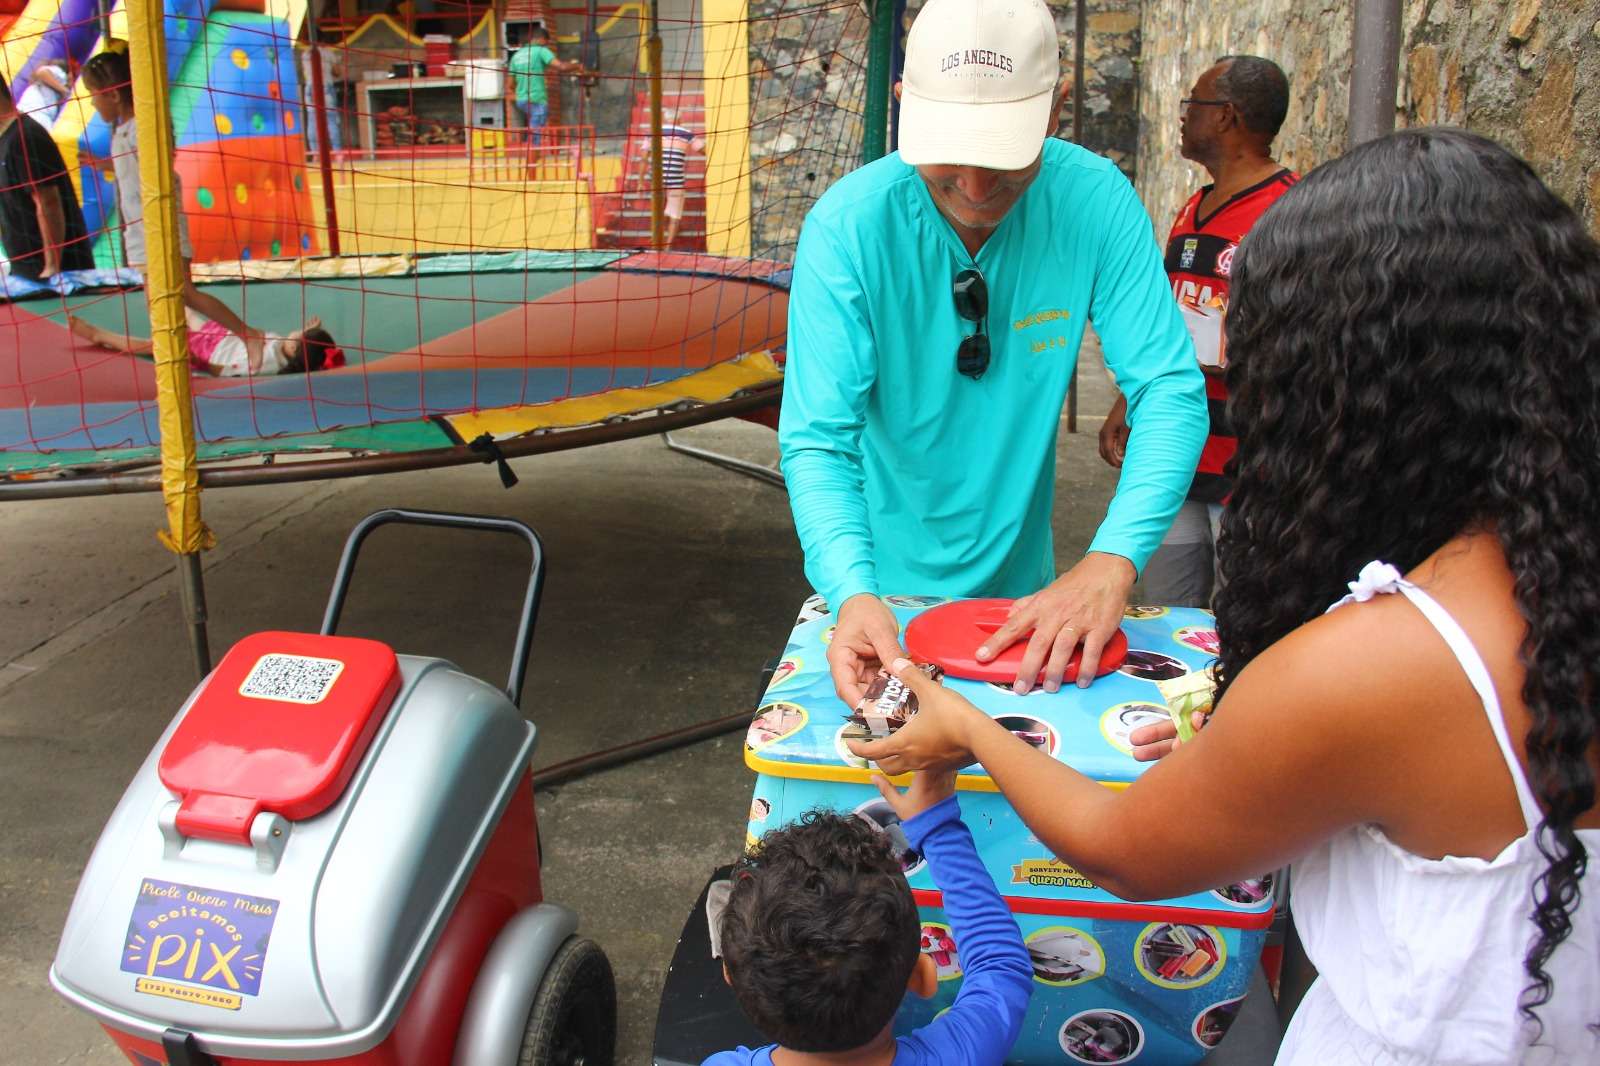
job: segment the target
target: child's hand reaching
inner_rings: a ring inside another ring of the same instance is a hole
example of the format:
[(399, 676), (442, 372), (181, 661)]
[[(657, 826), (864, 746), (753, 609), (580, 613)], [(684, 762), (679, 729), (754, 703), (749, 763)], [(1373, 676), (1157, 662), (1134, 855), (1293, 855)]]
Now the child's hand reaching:
[(259, 374), (264, 360), (264, 334), (255, 329), (247, 328), (242, 336), (246, 349), (248, 370), (251, 375)]
[(80, 165), (101, 174), (105, 174), (113, 170), (109, 160), (85, 149), (80, 149), (78, 155), (78, 161)]
[(881, 774), (874, 774), (872, 780), (885, 800), (903, 822), (928, 809), (954, 794), (956, 772), (952, 769), (940, 770), (926, 770), (916, 773), (909, 788), (903, 793)]

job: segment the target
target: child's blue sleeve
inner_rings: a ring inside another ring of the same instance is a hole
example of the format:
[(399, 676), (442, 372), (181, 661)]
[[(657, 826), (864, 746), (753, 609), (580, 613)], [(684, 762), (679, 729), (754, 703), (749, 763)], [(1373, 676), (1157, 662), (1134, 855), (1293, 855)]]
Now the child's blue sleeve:
[(718, 1052), (705, 1059), (701, 1066), (758, 1066), (762, 1063), (771, 1064), (771, 1051), (775, 1044), (760, 1048), (752, 1049), (742, 1046), (730, 1051)]
[(896, 1066), (996, 1066), (1004, 1062), (1020, 1031), (1032, 991), (1032, 965), (1017, 926), (977, 854), (971, 832), (961, 819), (954, 795), (905, 822), (906, 835), (927, 861), (932, 877), (943, 892), (944, 908), (952, 929), (963, 976), (954, 1006), (931, 1023), (900, 1040)]

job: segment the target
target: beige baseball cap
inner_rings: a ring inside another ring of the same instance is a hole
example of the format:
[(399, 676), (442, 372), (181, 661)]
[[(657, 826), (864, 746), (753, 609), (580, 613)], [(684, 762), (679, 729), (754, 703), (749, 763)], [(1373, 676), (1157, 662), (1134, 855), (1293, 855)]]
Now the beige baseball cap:
[(927, 0), (908, 33), (900, 102), (899, 153), (911, 165), (953, 164), (1017, 171), (1032, 164), (1042, 149), (1060, 72), (1060, 56), (1054, 20), (1044, 0)]

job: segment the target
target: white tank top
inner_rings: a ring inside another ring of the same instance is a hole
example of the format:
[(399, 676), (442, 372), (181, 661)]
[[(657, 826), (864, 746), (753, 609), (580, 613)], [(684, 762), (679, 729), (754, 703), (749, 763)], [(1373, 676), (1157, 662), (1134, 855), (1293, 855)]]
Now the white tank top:
[[(1278, 1066), (1420, 1066), (1424, 1064), (1600, 1064), (1600, 1059), (1600, 936), (1600, 829), (1578, 830), (1590, 859), (1570, 932), (1544, 966), (1554, 983), (1552, 1000), (1536, 1011), (1544, 1030), (1535, 1046), (1517, 1006), (1528, 980), (1522, 961), (1537, 932), (1531, 920), (1533, 883), (1547, 865), (1534, 840), (1542, 815), (1511, 745), (1489, 672), (1463, 629), (1440, 605), (1387, 564), (1373, 562), (1350, 585), (1352, 593), (1331, 608), (1397, 591), (1418, 608), (1449, 646), (1478, 694), (1508, 768), (1528, 830), (1490, 862), (1473, 856), (1428, 860), (1401, 849), (1371, 824), (1346, 830), (1319, 846), (1291, 868), (1291, 906), (1297, 930), (1319, 975), (1292, 1020), (1277, 1058)], [(1425, 738), (1419, 738), (1418, 758), (1427, 758)]]

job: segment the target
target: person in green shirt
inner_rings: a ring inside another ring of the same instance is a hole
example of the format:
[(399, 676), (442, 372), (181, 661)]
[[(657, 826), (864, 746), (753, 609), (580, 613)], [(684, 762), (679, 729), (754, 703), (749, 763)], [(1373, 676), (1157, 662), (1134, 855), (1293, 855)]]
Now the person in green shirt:
[(582, 73), (583, 69), (581, 62), (559, 59), (549, 45), (549, 33), (543, 25), (536, 25), (533, 29), (528, 43), (514, 53), (509, 63), (509, 70), (513, 77), (516, 106), (522, 122), (530, 130), (530, 143), (536, 146), (541, 143), (540, 130), (547, 124), (548, 102), (545, 75), (546, 69), (561, 73)]

